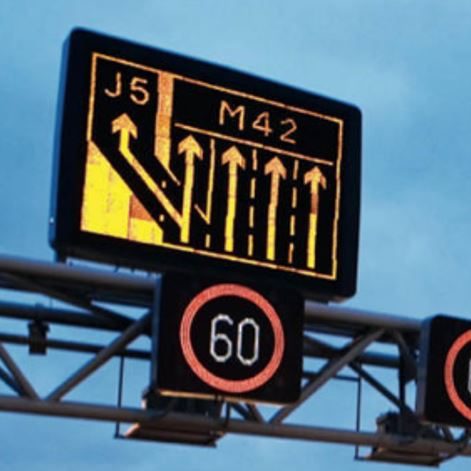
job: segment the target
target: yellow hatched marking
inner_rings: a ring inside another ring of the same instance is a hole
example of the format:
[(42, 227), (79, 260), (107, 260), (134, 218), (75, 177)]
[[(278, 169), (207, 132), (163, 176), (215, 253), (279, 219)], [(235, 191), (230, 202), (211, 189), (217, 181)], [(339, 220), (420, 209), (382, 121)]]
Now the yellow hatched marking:
[(165, 169), (172, 180), (179, 186), (182, 184), (173, 172), (170, 167), (171, 153), (171, 123), (173, 111), (174, 75), (164, 72), (159, 72), (158, 77), (158, 101), (157, 112), (155, 120), (155, 131), (154, 154)]
[(129, 226), (129, 239), (137, 242), (153, 244), (157, 245), (161, 245), (163, 240), (163, 230), (153, 221), (149, 221), (135, 218), (131, 218)]
[(170, 138), (171, 122), (173, 107), (173, 99), (174, 79), (172, 75), (163, 72), (158, 74), (158, 104), (156, 120), (155, 139), (155, 146), (154, 153), (165, 168), (169, 169), (170, 159)]
[(90, 142), (88, 148), (85, 182), (84, 187), (84, 202), (82, 208), (81, 229), (85, 231), (148, 243), (162, 244), (163, 238), (163, 232), (161, 228), (141, 205), (138, 215), (132, 212), (132, 199), (135, 198), (126, 183), (112, 167), (106, 158), (94, 143)]
[(131, 192), (125, 183), (112, 167), (94, 143), (90, 141), (88, 148), (84, 189), (84, 198), (81, 217), (81, 229), (90, 232), (123, 238), (127, 238), (127, 223), (129, 216), (129, 207)]

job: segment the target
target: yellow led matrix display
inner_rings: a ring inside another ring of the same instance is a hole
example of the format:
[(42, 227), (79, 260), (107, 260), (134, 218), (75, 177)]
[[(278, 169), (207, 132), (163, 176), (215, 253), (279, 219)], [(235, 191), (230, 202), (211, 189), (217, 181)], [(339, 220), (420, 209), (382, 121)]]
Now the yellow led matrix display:
[[(185, 251), (314, 276), (336, 278), (336, 242), (339, 206), (342, 121), (226, 88), (95, 53), (93, 57), (87, 137), (88, 149), (81, 222), (82, 230)], [(298, 151), (297, 136), (309, 125), (313, 126), (329, 126), (336, 135), (335, 154), (322, 155)], [(335, 199), (328, 230), (331, 236), (330, 259), (327, 269), (319, 270), (316, 258), (319, 207), (325, 195)], [(127, 169), (144, 189), (153, 196), (156, 210), (153, 214), (142, 204), (139, 191), (135, 191), (116, 169), (107, 151), (112, 145), (114, 157), (127, 163)], [(200, 94), (202, 110), (188, 114), (183, 106), (175, 106), (178, 92), (194, 100), (194, 94)], [(100, 107), (113, 111), (106, 121), (96, 109)]]
[[(347, 210), (344, 191), (346, 118), (340, 113), (329, 112), (328, 107), (305, 106), (297, 95), (293, 101), (288, 93), (271, 93), (274, 84), (249, 77), (249, 87), (245, 86), (240, 74), (225, 69), (219, 74), (208, 74), (204, 65), (192, 72), (180, 56), (173, 61), (148, 61), (144, 55), (116, 53), (113, 48), (87, 46), (81, 59), (86, 66), (87, 76), (83, 78), (83, 93), (82, 148), (78, 232), (129, 242), (129, 251), (136, 245), (160, 249), (155, 256), (165, 251), (214, 261), (235, 262), (238, 267), (258, 267), (268, 271), (336, 282), (341, 275), (343, 219)], [(347, 214), (355, 233), (359, 221)], [(358, 192), (352, 198), (357, 208)]]

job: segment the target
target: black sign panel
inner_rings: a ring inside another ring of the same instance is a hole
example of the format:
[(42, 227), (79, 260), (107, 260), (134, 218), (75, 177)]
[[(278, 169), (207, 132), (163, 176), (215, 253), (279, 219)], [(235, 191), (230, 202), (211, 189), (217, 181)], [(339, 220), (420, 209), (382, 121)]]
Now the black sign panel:
[(344, 298), (354, 294), (356, 282), (359, 206), (360, 138), (360, 112), (355, 107), (214, 65), (84, 31), (78, 30), (72, 33), (65, 47), (60, 124), (58, 128), (56, 193), (51, 235), (52, 244), (61, 255), (82, 257), (153, 269), (198, 269), (214, 275), (228, 268), (247, 280), (264, 278), (288, 283), (320, 298)]
[(263, 401), (282, 404), (294, 402), (299, 398), (302, 367), (302, 333), (304, 304), (302, 298), (294, 292), (270, 288), (251, 287), (237, 283), (195, 279), (184, 275), (165, 274), (157, 300), (153, 337), (155, 342), (152, 381), (152, 387), (162, 394), (198, 397), (223, 397), (227, 399)]
[(426, 321), (421, 336), (421, 358), (419, 368), (419, 375), (417, 405), (418, 412), (423, 418), (432, 422), (469, 427), (471, 426), (471, 323), (463, 320), (444, 316), (438, 316)]

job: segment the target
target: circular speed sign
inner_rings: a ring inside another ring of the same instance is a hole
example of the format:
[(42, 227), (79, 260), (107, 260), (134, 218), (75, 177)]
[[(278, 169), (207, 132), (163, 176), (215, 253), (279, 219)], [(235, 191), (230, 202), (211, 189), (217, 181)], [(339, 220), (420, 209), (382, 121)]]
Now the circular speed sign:
[(197, 294), (186, 307), (181, 320), (179, 332), (180, 346), (187, 364), (196, 376), (206, 384), (225, 393), (238, 394), (249, 392), (262, 386), (272, 379), (281, 364), (285, 350), (285, 336), (282, 323), (276, 310), (266, 298), (252, 289), (238, 284), (227, 283), (210, 286)]
[(444, 373), (444, 380), (445, 386), (449, 399), (462, 416), (471, 421), (471, 402), (470, 398), (471, 390), (471, 330), (467, 330), (458, 337), (453, 343), (448, 351), (445, 362)]

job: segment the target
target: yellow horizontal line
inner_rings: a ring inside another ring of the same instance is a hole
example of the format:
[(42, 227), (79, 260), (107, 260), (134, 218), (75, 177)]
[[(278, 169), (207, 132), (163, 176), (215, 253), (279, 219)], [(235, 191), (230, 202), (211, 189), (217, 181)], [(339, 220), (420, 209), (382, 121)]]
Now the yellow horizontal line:
[(322, 159), (321, 159), (303, 154), (297, 153), (274, 147), (265, 145), (254, 141), (246, 140), (211, 131), (176, 122), (175, 127), (190, 131), (222, 139), (241, 144), (266, 150), (280, 154), (289, 156), (312, 162), (329, 166), (333, 166), (335, 163)]
[(333, 122), (339, 125), (344, 122), (341, 119), (328, 115), (321, 114), (321, 113), (297, 107), (273, 100), (263, 98), (258, 96), (219, 86), (211, 84), (187, 77), (183, 76), (178, 76), (182, 80), (197, 85), (202, 86), (245, 98), (282, 108), (294, 112)]
[(290, 105), (273, 100), (267, 99), (254, 95), (227, 88), (202, 81), (170, 72), (169, 71), (148, 66), (112, 56), (100, 53), (94, 52), (94, 56), (107, 60), (113, 61), (128, 66), (137, 68), (148, 71), (157, 73), (164, 72), (169, 73), (176, 78), (186, 82), (223, 92), (260, 102), (286, 109), (298, 113), (333, 122), (339, 125), (343, 124), (343, 120), (334, 116), (324, 114)]
[(192, 248), (193, 247), (183, 246), (163, 242), (157, 246), (160, 246), (198, 254), (214, 258), (235, 261), (242, 263), (280, 270), (309, 276), (314, 278), (318, 278), (331, 280), (335, 280), (337, 278), (333, 273), (329, 274), (319, 273), (314, 271), (279, 265), (275, 263), (265, 262), (257, 260), (242, 258), (233, 255), (210, 252), (205, 250)]
[[(321, 273), (310, 270), (296, 268), (278, 264), (251, 259), (239, 257), (229, 254), (212, 252), (202, 249), (197, 249), (192, 247), (174, 244), (162, 241), (160, 244), (152, 244), (145, 242), (137, 242), (156, 247), (161, 247), (175, 249), (184, 252), (192, 253), (213, 258), (233, 261), (245, 264), (263, 267), (308, 276), (312, 278), (317, 278), (329, 280), (336, 280), (337, 277), (333, 267), (332, 273)], [(99, 231), (85, 231), (98, 234), (105, 235)], [(129, 240), (125, 237), (118, 237), (119, 238)]]
[[(215, 397), (219, 398), (223, 398), (226, 402), (239, 402), (243, 401), (245, 403), (257, 405), (263, 404), (272, 405), (277, 401), (271, 401), (259, 399), (257, 398), (256, 400), (244, 397), (236, 394), (232, 394), (228, 393), (226, 394), (219, 391), (214, 393), (198, 393), (175, 390), (167, 388), (162, 389), (161, 388), (157, 389), (162, 396), (168, 396), (185, 398), (214, 399)], [(128, 435), (130, 429), (135, 426), (131, 426), (129, 430), (126, 431), (126, 435)]]

